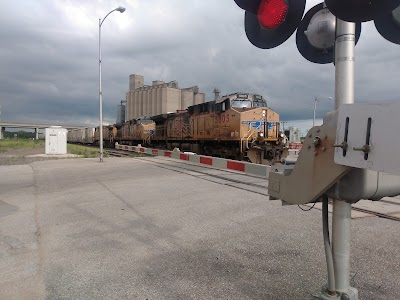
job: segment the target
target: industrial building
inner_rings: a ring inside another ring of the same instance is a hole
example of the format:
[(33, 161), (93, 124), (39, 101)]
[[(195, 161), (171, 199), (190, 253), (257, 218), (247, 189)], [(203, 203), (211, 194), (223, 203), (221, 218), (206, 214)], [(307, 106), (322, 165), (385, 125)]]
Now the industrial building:
[(177, 81), (166, 82), (158, 80), (153, 81), (151, 86), (144, 84), (144, 76), (133, 74), (129, 76), (129, 90), (126, 95), (126, 99), (125, 120), (136, 119), (145, 116), (153, 116), (161, 114), (183, 110), (192, 105), (203, 103), (205, 102), (205, 94), (199, 91), (198, 85), (186, 88), (179, 88)]

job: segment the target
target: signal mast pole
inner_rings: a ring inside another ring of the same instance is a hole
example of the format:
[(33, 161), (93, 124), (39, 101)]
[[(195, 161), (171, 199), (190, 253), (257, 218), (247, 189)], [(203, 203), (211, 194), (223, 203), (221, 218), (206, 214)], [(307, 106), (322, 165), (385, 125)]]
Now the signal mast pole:
[[(358, 299), (358, 293), (356, 289), (350, 287), (350, 255), (351, 233), (351, 204), (342, 199), (334, 199), (333, 204), (332, 237), (333, 259), (334, 263), (336, 291), (348, 295), (346, 299), (353, 300)], [(354, 103), (354, 74), (355, 52), (355, 33), (356, 23), (346, 22), (336, 18), (335, 66), (335, 111), (343, 104), (350, 104)]]

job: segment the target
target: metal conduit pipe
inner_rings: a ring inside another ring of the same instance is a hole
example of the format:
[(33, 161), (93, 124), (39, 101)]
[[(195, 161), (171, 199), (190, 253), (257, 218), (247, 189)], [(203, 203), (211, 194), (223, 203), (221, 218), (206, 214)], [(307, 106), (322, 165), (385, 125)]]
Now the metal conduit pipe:
[(295, 165), (295, 164), (297, 161), (297, 157), (285, 157), (287, 158), (283, 158), (282, 161), (284, 165)]
[(323, 194), (322, 199), (322, 215), (323, 231), (323, 235), (325, 252), (327, 268), (328, 278), (328, 285), (327, 292), (331, 295), (335, 295), (336, 293), (335, 279), (334, 266), (329, 234), (329, 227), (328, 204), (328, 196)]

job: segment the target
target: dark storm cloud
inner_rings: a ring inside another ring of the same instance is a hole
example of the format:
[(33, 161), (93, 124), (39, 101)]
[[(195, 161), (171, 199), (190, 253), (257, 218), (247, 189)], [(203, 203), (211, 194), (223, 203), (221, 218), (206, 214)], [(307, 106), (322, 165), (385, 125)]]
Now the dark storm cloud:
[[(128, 9), (122, 14), (115, 12), (109, 16), (102, 27), (104, 120), (113, 123), (116, 117), (116, 106), (128, 90), (128, 76), (134, 73), (144, 75), (146, 84), (150, 84), (152, 80), (178, 81), (180, 87), (198, 85), (206, 94), (207, 101), (213, 99), (212, 91), (216, 86), (224, 94), (239, 91), (247, 91), (262, 94), (269, 102), (270, 106), (280, 114), (283, 120), (311, 119), (314, 97), (334, 96), (334, 65), (315, 65), (307, 61), (298, 53), (293, 35), (283, 46), (267, 51), (256, 48), (248, 42), (243, 29), (243, 12), (230, 0), (207, 1), (199, 0), (186, 1), (182, 0), (110, 1), (79, 1), (75, 0), (45, 1), (23, 0), (19, 5), (25, 9), (15, 12), (12, 3), (4, 2), (0, 11), (0, 37), (2, 44), (0, 51), (0, 104), (2, 108), (2, 119), (12, 121), (56, 121), (91, 124), (98, 124), (98, 18), (103, 17), (112, 9), (120, 5)], [(356, 48), (356, 98), (365, 101), (399, 100), (397, 96), (400, 58), (397, 47), (382, 39), (370, 21), (364, 27), (361, 38)], [(332, 101), (327, 100), (318, 102), (317, 118), (333, 108)], [(318, 1), (308, 1), (308, 8)]]

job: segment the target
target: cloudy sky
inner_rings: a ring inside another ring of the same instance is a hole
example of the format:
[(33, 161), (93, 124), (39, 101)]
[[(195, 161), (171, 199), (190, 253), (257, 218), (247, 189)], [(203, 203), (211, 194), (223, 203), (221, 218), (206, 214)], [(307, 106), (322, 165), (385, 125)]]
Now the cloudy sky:
[[(269, 101), (269, 105), (280, 114), (282, 119), (304, 128), (310, 127), (312, 120), (314, 97), (334, 97), (334, 68), (333, 64), (319, 65), (308, 62), (298, 53), (295, 43), (295, 34), (281, 46), (271, 50), (261, 50), (251, 45), (246, 38), (243, 27), (244, 12), (231, 0), (39, 0), (20, 0), (16, 2), (0, 0), (0, 100), (2, 121), (35, 122), (59, 122), (77, 124), (98, 125), (98, 20), (120, 5), (126, 7), (125, 13), (113, 12), (106, 20), (102, 27), (103, 73), (103, 99), (104, 121), (115, 123), (117, 105), (128, 90), (128, 76), (134, 73), (144, 75), (146, 84), (150, 84), (152, 80), (178, 81), (180, 87), (198, 85), (205, 94), (207, 101), (213, 99), (212, 91), (216, 86), (223, 94), (239, 91), (247, 91), (261, 94)], [(356, 101), (399, 101), (400, 67), (400, 49), (382, 38), (377, 32), (372, 22), (364, 23), (361, 38), (356, 48)], [(318, 118), (334, 107), (331, 100), (321, 100), (318, 106)], [(319, 2), (307, 0), (307, 10)]]

